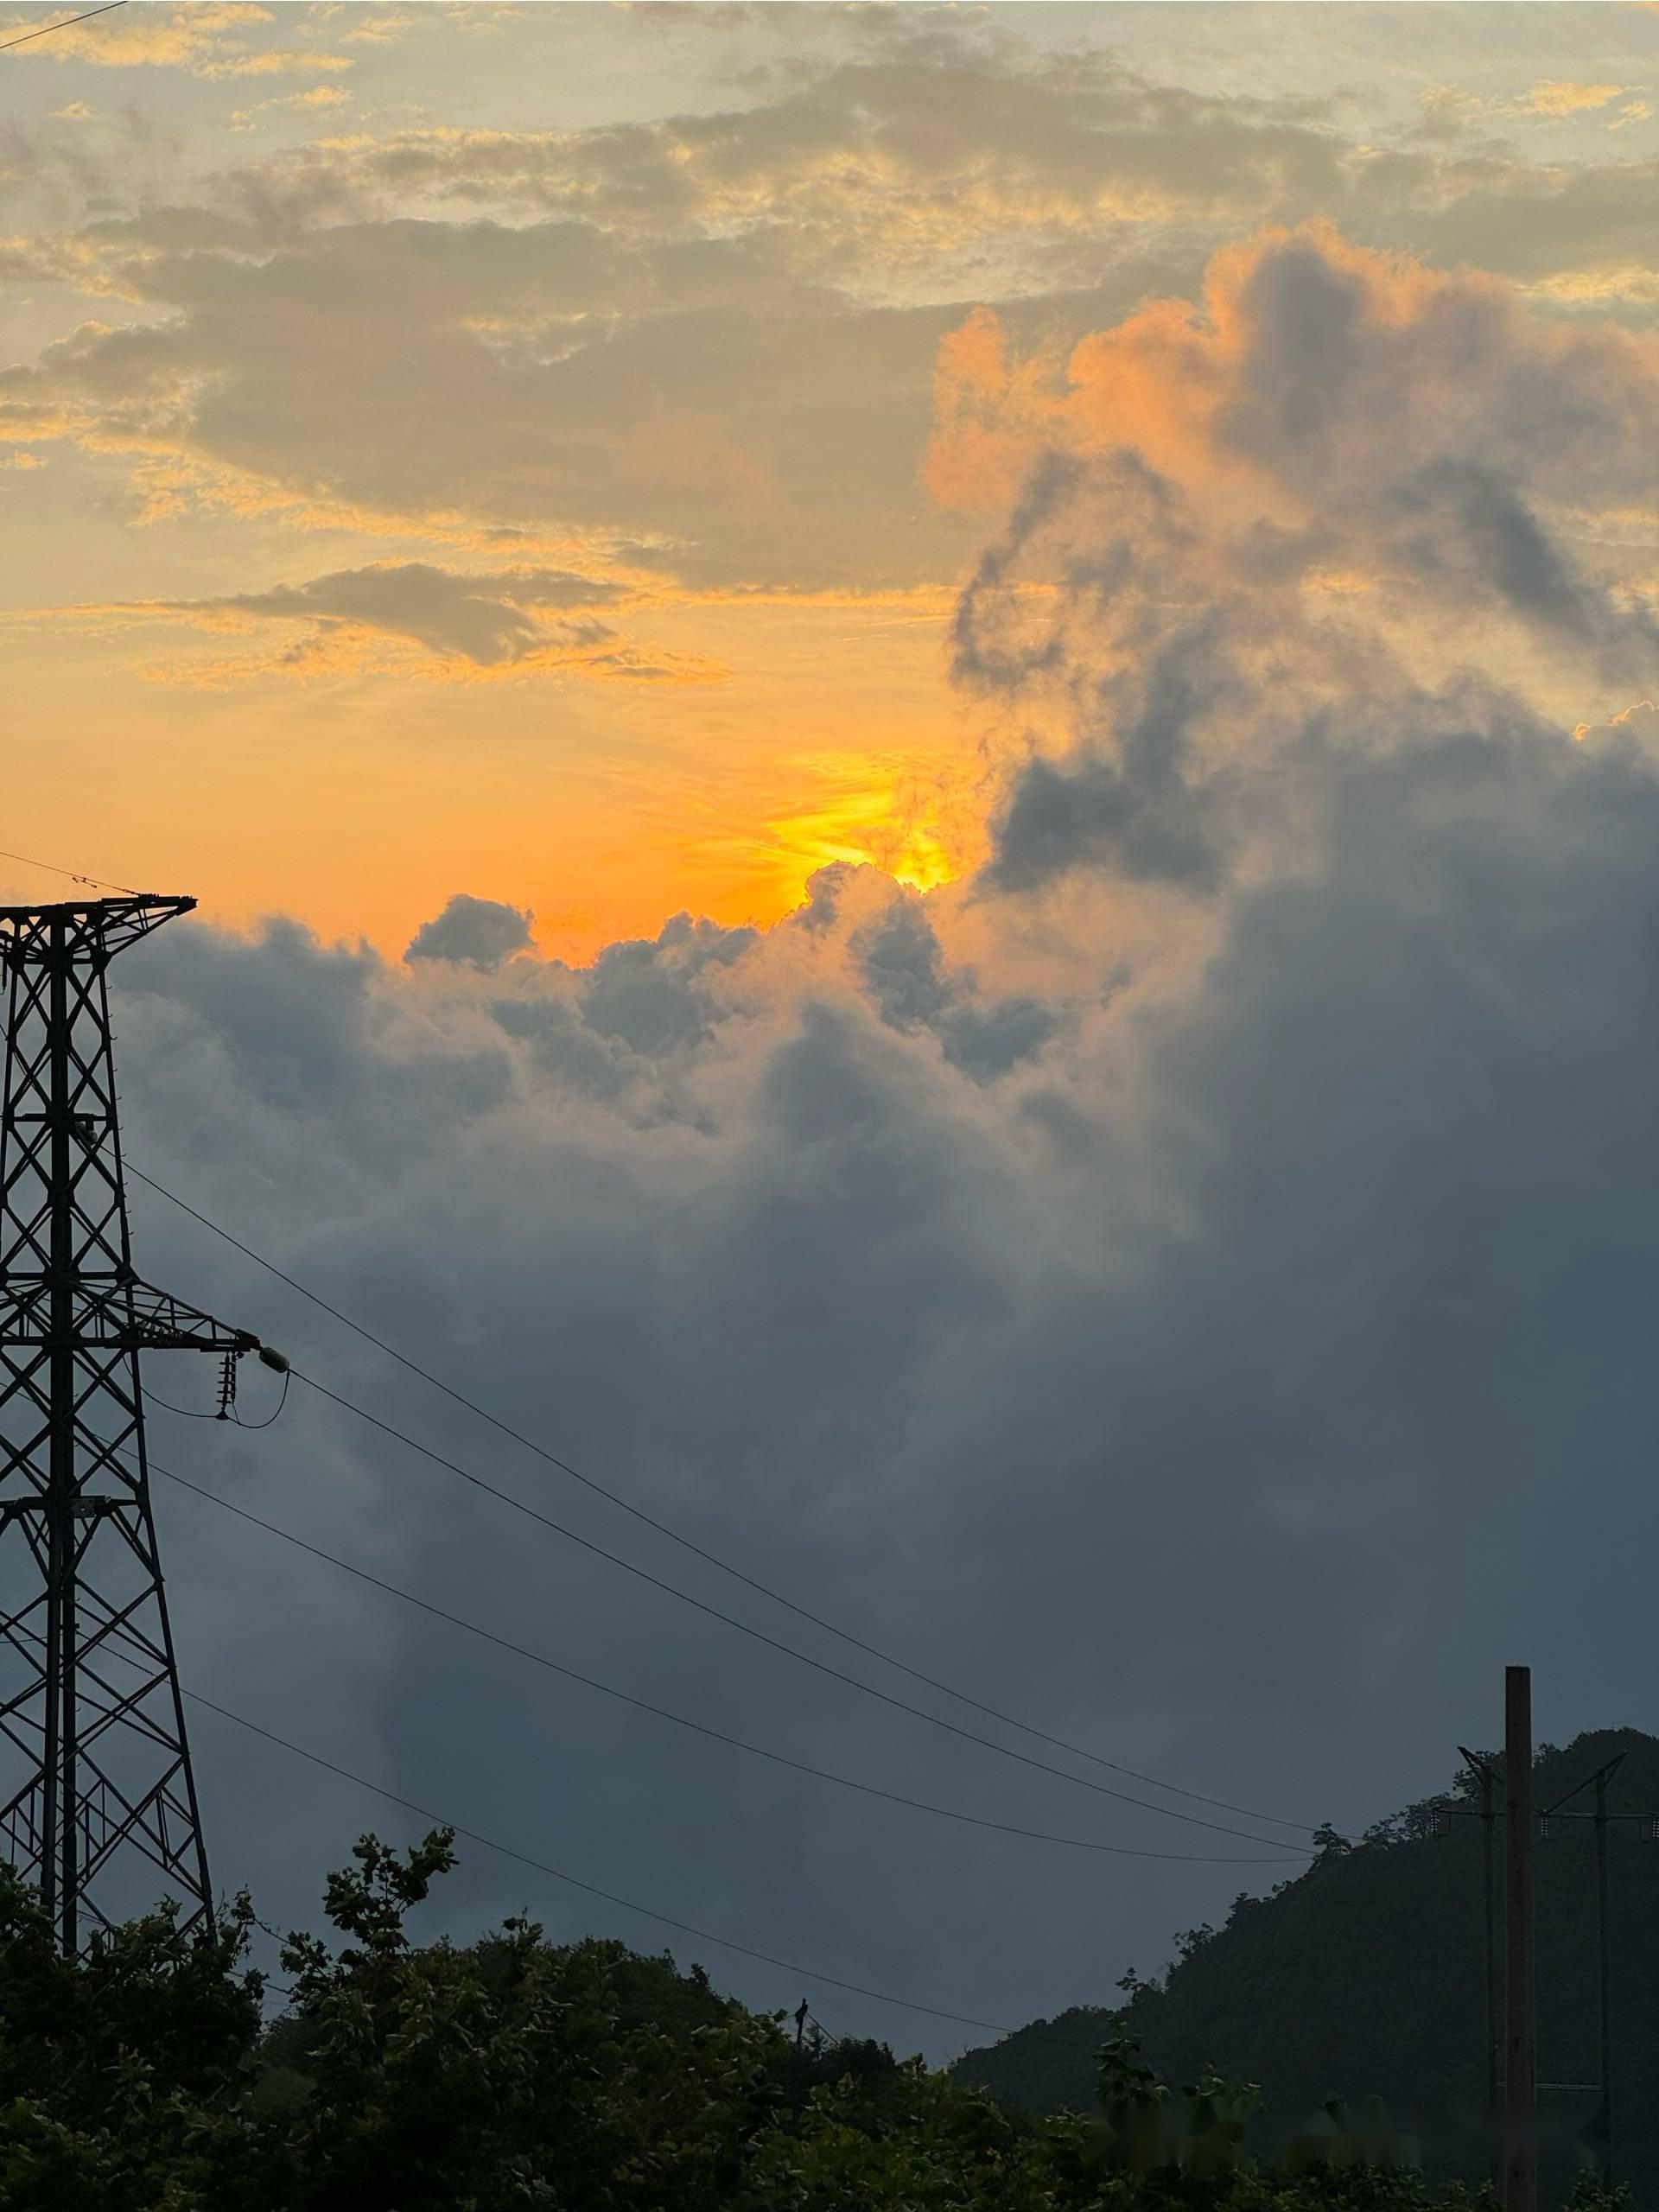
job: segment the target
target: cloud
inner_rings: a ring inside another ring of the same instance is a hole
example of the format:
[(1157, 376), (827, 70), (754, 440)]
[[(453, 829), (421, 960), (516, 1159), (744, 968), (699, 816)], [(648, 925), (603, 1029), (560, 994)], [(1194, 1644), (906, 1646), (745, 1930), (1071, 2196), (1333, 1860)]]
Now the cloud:
[(342, 88), (321, 85), (297, 93), (280, 96), (257, 103), (251, 108), (234, 111), (230, 118), (230, 127), (237, 130), (257, 127), (257, 118), (286, 111), (307, 113), (321, 111), (348, 103), (353, 96)]
[[(314, 626), (337, 623), (410, 639), (442, 658), (465, 659), (480, 667), (522, 661), (543, 644), (549, 633), (541, 618), (550, 610), (588, 610), (619, 597), (615, 585), (565, 572), (526, 569), (493, 575), (458, 573), (426, 563), (401, 563), (334, 572), (298, 585), (175, 606), (175, 612), (294, 620)], [(608, 635), (602, 625), (589, 625), (594, 643)]]
[[(468, 207), (513, 223), (534, 216), (581, 217), (613, 233), (765, 237), (800, 276), (868, 304), (1086, 292), (1134, 261), (1184, 269), (1197, 244), (1324, 215), (1370, 245), (1421, 246), (1425, 222), (1466, 226), (1491, 200), (1518, 209), (1565, 201), (1541, 238), (1484, 232), (1484, 266), (1518, 276), (1546, 250), (1554, 275), (1618, 261), (1624, 238), (1641, 231), (1650, 194), (1639, 164), (1530, 160), (1485, 126), (1523, 111), (1438, 86), (1423, 129), (1352, 127), (1344, 101), (1206, 95), (1148, 76), (1102, 49), (1037, 54), (1010, 29), (878, 10), (840, 12), (827, 42), (752, 78), (745, 106), (595, 129), (530, 131), (423, 124), (298, 151), (264, 185), (301, 204), (330, 199), (362, 216), (415, 208), (431, 217)], [(1612, 127), (1641, 119), (1643, 87), (1540, 79), (1525, 113), (1579, 112)]]
[(309, 69), (334, 71), (352, 67), (350, 58), (297, 50), (263, 48), (245, 52), (241, 35), (276, 20), (271, 10), (245, 0), (188, 0), (187, 4), (124, 9), (113, 16), (55, 28), (50, 40), (18, 47), (19, 54), (58, 61), (74, 60), (107, 67), (174, 67), (210, 78)]
[[(141, 514), (263, 516), (482, 547), (492, 531), (651, 547), (660, 574), (698, 590), (907, 588), (956, 578), (975, 543), (970, 529), (916, 491), (940, 339), (962, 324), (963, 300), (993, 299), (1020, 356), (1056, 352), (1148, 299), (1192, 288), (1213, 245), (1271, 221), (1330, 215), (1358, 239), (1510, 271), (1567, 309), (1588, 302), (1651, 316), (1649, 163), (1529, 163), (1503, 142), (1465, 135), (1447, 145), (1345, 131), (1338, 105), (1192, 94), (1101, 54), (1037, 54), (1007, 32), (929, 17), (910, 33), (848, 16), (728, 109), (577, 130), (520, 130), (442, 123), (340, 132), (205, 180), (173, 161), (168, 186), (134, 195), (131, 161), (92, 173), (29, 147), (19, 169), (97, 207), (77, 230), (19, 232), (6, 266), (130, 305), (140, 327), (86, 327), (0, 377), (0, 430), (70, 437), (129, 469)], [(202, 66), (244, 71), (271, 64), (226, 15), (198, 54)], [(275, 111), (264, 104), (235, 111), (243, 129)]]
[(319, 72), (333, 73), (351, 69), (354, 65), (352, 58), (294, 49), (264, 49), (251, 54), (233, 56), (200, 66), (197, 73), (207, 77), (225, 78)]
[[(1649, 441), (1659, 428), (1659, 377), (1649, 353), (1616, 332), (1554, 329), (1494, 283), (1355, 249), (1319, 229), (1275, 235), (1215, 257), (1196, 314), (1183, 302), (1153, 303), (1033, 375), (982, 317), (944, 357), (931, 480), (942, 497), (973, 498), (1026, 474), (1001, 537), (986, 550), (956, 617), (955, 664), (960, 679), (1027, 716), (1037, 748), (1008, 787), (989, 875), (1001, 889), (1030, 888), (1084, 864), (1138, 880), (1214, 889), (1226, 849), (1249, 845), (1252, 770), (1304, 743), (1362, 670), (1377, 707), (1408, 726), (1443, 727), (1437, 686), (1469, 663), (1505, 680), (1524, 654), (1605, 687), (1648, 680), (1659, 661), (1659, 627), (1621, 552), (1599, 539), (1594, 520), (1659, 497)], [(1453, 681), (1457, 716), (1476, 711)]]
[(683, 912), (665, 922), (656, 940), (625, 940), (606, 947), (579, 981), (576, 999), (586, 1027), (601, 1037), (619, 1041), (634, 1053), (651, 1059), (671, 1054), (678, 1047), (703, 1041), (710, 1035), (721, 1007), (709, 994), (709, 983), (741, 958), (757, 939), (750, 929), (728, 930)]
[[(1520, 1636), (1570, 1733), (1654, 1667), (1641, 1548), (1604, 1540), (1644, 1510), (1659, 1389), (1646, 1341), (1659, 1041), (1652, 1006), (1659, 777), (1649, 750), (1642, 512), (1655, 495), (1652, 349), (1598, 324), (1551, 321), (1506, 287), (1298, 230), (1222, 253), (1198, 297), (1135, 306), (1065, 348), (981, 317), (944, 361), (935, 480), (981, 542), (951, 639), (958, 679), (1005, 768), (985, 870), (921, 897), (868, 868), (826, 868), (799, 912), (765, 931), (683, 915), (576, 968), (534, 957), (519, 901), (479, 877), (396, 964), (277, 924), (248, 938), (181, 924), (117, 968), (130, 1154), (327, 1298), (645, 1510), (880, 1647), (1122, 1763), (1239, 1802), (1354, 1828), (1432, 1783), (1445, 1747), (1487, 1713)], [(561, 1865), (763, 1948), (1009, 2020), (1103, 1995), (1148, 1940), (1279, 1874), (1148, 1864), (1108, 1886), (1084, 1855), (919, 1826), (561, 1695), (169, 1492), (162, 1527), (182, 1659), (233, 1707), (511, 1842), (559, 1827)], [(183, 1424), (156, 1444), (228, 1497), (635, 1693), (887, 1787), (1109, 1841), (1191, 1849), (1194, 1831), (1008, 1770), (790, 1662), (556, 1544), (300, 1390), (284, 1423), (253, 1436)], [(146, 1196), (139, 1264), (288, 1349), (302, 1368), (605, 1546), (737, 1610), (762, 1601), (485, 1434)], [(214, 602), (212, 618), (386, 639), (466, 668), (509, 667), (575, 584), (396, 563)], [(295, 1870), (374, 1815), (203, 1723), (197, 1740), (221, 1880), (253, 1879), (269, 1917), (304, 1913)], [(458, 1929), (526, 1902), (524, 1876), (474, 1851), (447, 1909)], [(556, 1933), (592, 1926), (593, 1905), (534, 1892)], [(791, 1995), (753, 1962), (730, 1978), (759, 2002)], [(907, 2031), (849, 1999), (836, 2024)]]
[(195, 67), (238, 32), (273, 20), (268, 10), (237, 0), (194, 0), (194, 5), (119, 10), (113, 21), (67, 22), (54, 30), (50, 41), (32, 41), (16, 50), (40, 59), (86, 60), (104, 67), (153, 66)]
[(961, 533), (916, 497), (912, 468), (925, 431), (932, 349), (947, 319), (937, 313), (855, 315), (831, 299), (808, 300), (765, 242), (711, 241), (695, 249), (617, 241), (584, 221), (521, 227), (404, 223), (334, 226), (278, 250), (245, 221), (204, 213), (188, 246), (180, 217), (108, 226), (93, 251), (16, 260), (175, 308), (171, 319), (120, 333), (88, 327), (32, 367), (0, 372), (0, 410), (19, 430), (42, 426), (144, 456), (175, 511), (207, 504), (245, 514), (283, 507), (302, 518), (377, 516), (461, 524), (477, 540), (500, 526), (650, 546), (673, 572), (709, 585), (906, 584), (950, 571)]
[[(1522, 1639), (1570, 1733), (1655, 1666), (1640, 1547), (1604, 1541), (1646, 1510), (1656, 1391), (1646, 1337), (1657, 1044), (1648, 514), (1656, 501), (1652, 342), (1538, 308), (1491, 277), (1378, 251), (1408, 230), (1443, 264), (1480, 251), (1534, 285), (1650, 261), (1650, 163), (1532, 167), (1487, 139), (1356, 144), (1326, 116), (1179, 98), (1103, 62), (1074, 74), (970, 48), (927, 18), (926, 39), (753, 88), (748, 111), (581, 135), (423, 130), (326, 147), (12, 246), (8, 266), (129, 302), (134, 327), (88, 327), (5, 376), (7, 433), (76, 438), (162, 512), (422, 528), (466, 566), (402, 558), (82, 615), (88, 624), (185, 623), (207, 641), (181, 681), (359, 671), (508, 681), (539, 666), (656, 683), (685, 666), (614, 633), (664, 577), (715, 590), (966, 574), (950, 652), (1001, 775), (985, 869), (923, 897), (868, 868), (825, 868), (800, 912), (764, 932), (682, 915), (575, 968), (535, 957), (518, 888), (478, 875), (393, 964), (280, 922), (247, 937), (181, 924), (115, 970), (130, 1154), (332, 1300), (654, 1513), (883, 1647), (1129, 1764), (1294, 1817), (1357, 1826), (1431, 1783)], [(1102, 1891), (1092, 1859), (931, 1827), (645, 1729), (416, 1623), (157, 1480), (186, 1677), (401, 1791), (628, 1893), (769, 1949), (1010, 2020), (1104, 1994), (1157, 1931), (1211, 1916), (1254, 1872), (1151, 1865)], [(302, 1392), (258, 1436), (156, 1419), (156, 1456), (305, 1535), (657, 1700), (882, 1783), (1039, 1826), (1178, 1849), (1197, 1833), (997, 1766), (562, 1549)], [(614, 1549), (639, 1529), (483, 1433), (137, 1189), (139, 1265), (290, 1350), (301, 1366)], [(252, 1879), (268, 1918), (308, 1919), (315, 1869), (385, 1808), (295, 1773), (204, 1717), (194, 1724), (219, 1880)], [(525, 1877), (473, 1850), (448, 1910), (460, 1930), (526, 1903)], [(1310, 199), (1332, 204), (1370, 244), (1304, 229), (1212, 245)], [(641, 1561), (741, 1606), (747, 1593), (653, 1537)], [(833, 2024), (909, 2038), (908, 2023), (849, 1999)], [(534, 1891), (556, 1933), (593, 1925), (594, 1905)], [(799, 2000), (753, 1963), (728, 1976), (759, 2003)]]
[(949, 1063), (977, 1079), (990, 1080), (1036, 1057), (1060, 1024), (1056, 1008), (1024, 994), (995, 997), (982, 991), (971, 968), (948, 960), (922, 895), (887, 883), (872, 868), (855, 869), (843, 863), (823, 870), (810, 882), (808, 914), (814, 927), (836, 925), (846, 931), (849, 950), (870, 1004), (887, 1025), (904, 1034), (931, 1033)]
[[(578, 970), (519, 958), (493, 973), (435, 963), (416, 982), (288, 927), (246, 942), (181, 925), (118, 969), (127, 1142), (135, 1158), (327, 1296), (581, 1466), (855, 1631), (1126, 1763), (1287, 1815), (1357, 1826), (1428, 1781), (1460, 1714), (1495, 1712), (1499, 1667), (1521, 1633), (1568, 1733), (1652, 1660), (1638, 1548), (1608, 1555), (1600, 1531), (1645, 1497), (1655, 1394), (1642, 1333), (1656, 1058), (1650, 986), (1659, 780), (1640, 755), (1594, 753), (1525, 716), (1377, 747), (1359, 698), (1359, 737), (1307, 762), (1297, 858), (1229, 894), (1212, 959), (1180, 977), (1118, 976), (1118, 933), (1092, 932), (1073, 948), (1090, 988), (1039, 997), (1049, 1031), (991, 1076), (944, 1048), (940, 996), (961, 1003), (960, 911), (843, 875), (771, 933), (680, 923)], [(559, 1821), (562, 1865), (747, 1939), (995, 2018), (1100, 1998), (1159, 1936), (1281, 1872), (1140, 1866), (1102, 1891), (1091, 1861), (884, 1814), (564, 1696), (160, 1484), (182, 1666), (223, 1701), (512, 1842)], [(155, 1456), (315, 1540), (644, 1695), (890, 1787), (1107, 1839), (1202, 1850), (1201, 1835), (1001, 1768), (671, 1605), (302, 1395), (275, 1431), (221, 1446), (157, 1414)], [(467, 1423), (143, 1195), (140, 1263), (283, 1344), (302, 1367), (611, 1548), (635, 1553), (634, 1528)], [(205, 1720), (194, 1724), (219, 1879), (253, 1878), (268, 1915), (298, 1916), (317, 1860), (380, 1812)], [(444, 1910), (460, 1930), (527, 1898), (563, 1935), (596, 1914), (474, 1850)], [(918, 2040), (914, 2024), (846, 1999), (836, 2022)], [(766, 1970), (722, 1960), (716, 1972), (761, 2002), (783, 2001)], [(1005, 1898), (992, 1942), (972, 1942), (990, 1884)], [(680, 1580), (691, 1566), (655, 1544), (642, 1563)], [(1612, 1640), (1576, 1632), (1597, 1592)], [(1002, 907), (1003, 959), (1018, 957), (1018, 907)], [(695, 1588), (747, 1610), (721, 1579)]]
[(564, 570), (528, 568), (485, 573), (458, 572), (429, 563), (403, 562), (332, 572), (298, 584), (200, 600), (140, 601), (38, 610), (15, 619), (111, 634), (147, 626), (188, 626), (213, 634), (273, 632), (279, 640), (244, 653), (149, 664), (144, 671), (157, 680), (214, 689), (271, 677), (310, 679), (325, 674), (384, 670), (430, 680), (480, 679), (531, 671), (600, 680), (707, 683), (722, 681), (730, 671), (710, 657), (630, 641), (594, 612), (628, 595), (621, 584)]
[(359, 7), (353, 10), (350, 28), (341, 32), (341, 44), (362, 43), (378, 45), (398, 41), (413, 25), (415, 17), (394, 5), (382, 4), (368, 8)]
[(1558, 120), (1600, 109), (1625, 96), (1632, 89), (1615, 83), (1589, 84), (1561, 79), (1539, 79), (1518, 100), (1494, 107), (1494, 112), (1517, 117), (1535, 117)]
[(531, 949), (533, 914), (499, 902), (459, 893), (453, 895), (439, 915), (422, 925), (404, 952), (404, 961), (431, 960), (463, 963), (482, 970), (492, 970), (513, 954)]
[(798, 251), (820, 257), (825, 272), (899, 259), (944, 270), (970, 251), (1001, 255), (1018, 239), (1025, 254), (1084, 224), (1273, 212), (1292, 194), (1328, 191), (1337, 183), (1342, 149), (1317, 103), (1209, 98), (1151, 83), (1116, 57), (1096, 50), (1037, 57), (1016, 41), (935, 25), (909, 35), (871, 35), (875, 52), (791, 72), (767, 99), (713, 115), (683, 113), (651, 124), (537, 132), (421, 126), (315, 155), (359, 194), (384, 191), (562, 212), (626, 228), (789, 225)]
[(1659, 705), (1645, 698), (1615, 715), (1605, 724), (1580, 723), (1573, 731), (1575, 741), (1592, 747), (1632, 747), (1659, 758)]

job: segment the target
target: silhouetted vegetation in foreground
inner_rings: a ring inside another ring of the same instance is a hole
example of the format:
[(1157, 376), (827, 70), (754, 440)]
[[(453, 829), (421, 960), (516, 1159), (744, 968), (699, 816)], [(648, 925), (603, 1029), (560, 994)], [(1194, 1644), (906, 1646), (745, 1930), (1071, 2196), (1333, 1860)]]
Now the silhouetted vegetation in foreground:
[[(1080, 2005), (963, 2056), (950, 2069), (959, 2085), (987, 2088), (1008, 2107), (1041, 2113), (1090, 2107), (1097, 2050), (1110, 2035), (1125, 2031), (1166, 2081), (1191, 2081), (1209, 2063), (1262, 2085), (1266, 2107), (1248, 2131), (1254, 2149), (1270, 2156), (1302, 2115), (1335, 2091), (1352, 2100), (1379, 2094), (1433, 2179), (1485, 2173), (1496, 2148), (1487, 2107), (1483, 1841), (1471, 1777), (1460, 1771), (1447, 1791), (1404, 1808), (1350, 1843), (1328, 1828), (1316, 1832), (1312, 1865), (1266, 1896), (1241, 1895), (1219, 1926), (1200, 1925), (1177, 1937), (1168, 1968), (1150, 1977), (1125, 1974), (1117, 2005)], [(1540, 1746), (1532, 1774), (1535, 1806), (1554, 1805), (1616, 1754), (1624, 1759), (1610, 1791), (1613, 2167), (1643, 2207), (1659, 2199), (1659, 1845), (1642, 1815), (1659, 1810), (1659, 1739), (1633, 1729), (1592, 1731), (1564, 1748)], [(1535, 1851), (1539, 2079), (1579, 2086), (1572, 2094), (1547, 2088), (1538, 2100), (1542, 2201), (1561, 2202), (1599, 2145), (1596, 1853), (1587, 1821), (1558, 1821)]]
[[(405, 1916), (453, 1861), (450, 1837), (440, 1832), (403, 1854), (366, 1836), (325, 1893), (333, 1939), (289, 1938), (289, 2011), (268, 2025), (262, 1977), (247, 1964), (252, 1909), (240, 1898), (215, 1934), (187, 1937), (164, 1909), (99, 1938), (79, 1961), (60, 1960), (35, 1895), (0, 1868), (0, 2202), (12, 2212), (498, 2212), (518, 2207), (610, 2212), (1062, 2212), (1084, 2208), (1204, 2212), (1397, 2212), (1481, 2205), (1485, 2193), (1427, 2186), (1379, 2114), (1327, 2110), (1268, 2166), (1244, 2148), (1255, 2091), (1212, 2075), (1172, 2094), (1118, 2033), (1098, 2056), (1093, 2112), (1024, 2118), (874, 2042), (798, 2046), (779, 2016), (759, 2016), (714, 1991), (704, 1974), (596, 1940), (556, 1948), (522, 1920), (473, 1946), (410, 1943)], [(1581, 2185), (1580, 2212), (1620, 2203)]]

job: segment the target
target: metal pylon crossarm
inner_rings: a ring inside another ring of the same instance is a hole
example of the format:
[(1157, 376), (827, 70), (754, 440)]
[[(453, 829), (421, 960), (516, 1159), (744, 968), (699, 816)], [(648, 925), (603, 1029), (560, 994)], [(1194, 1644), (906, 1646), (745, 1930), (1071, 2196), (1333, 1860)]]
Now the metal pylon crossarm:
[(261, 1350), (256, 1338), (141, 1281), (132, 1264), (122, 1167), (106, 980), (110, 959), (195, 901), (142, 894), (0, 911), (0, 965), (6, 989), (5, 1071), (0, 1104), (0, 1850), (40, 1891), (62, 1952), (73, 1955), (90, 1934), (169, 1896), (180, 1902), (187, 1926), (211, 1917), (212, 1897), (149, 1488), (139, 1354), (165, 1348), (232, 1354)]

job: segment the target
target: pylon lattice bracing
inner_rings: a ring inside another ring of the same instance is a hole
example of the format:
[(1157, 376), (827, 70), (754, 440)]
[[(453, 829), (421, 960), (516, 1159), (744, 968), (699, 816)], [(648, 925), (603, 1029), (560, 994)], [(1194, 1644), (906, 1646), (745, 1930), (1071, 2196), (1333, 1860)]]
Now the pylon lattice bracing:
[(187, 1926), (211, 1918), (212, 1897), (149, 1496), (139, 1364), (140, 1349), (188, 1349), (219, 1354), (256, 1350), (257, 1340), (139, 1281), (131, 1263), (118, 1132), (106, 974), (111, 957), (195, 902), (148, 895), (0, 911), (0, 959), (7, 989), (6, 1067), (0, 1109), (0, 1850), (40, 1891), (62, 1953), (74, 1955), (88, 1936), (168, 1895), (180, 1902)]

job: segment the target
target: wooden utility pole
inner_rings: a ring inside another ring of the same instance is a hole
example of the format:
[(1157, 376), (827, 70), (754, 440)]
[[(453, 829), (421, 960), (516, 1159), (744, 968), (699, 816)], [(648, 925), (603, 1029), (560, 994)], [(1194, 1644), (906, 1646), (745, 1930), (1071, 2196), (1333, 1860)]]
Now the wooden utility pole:
[(1503, 2212), (1537, 2212), (1535, 2108), (1535, 1995), (1531, 1696), (1529, 1668), (1510, 1665), (1505, 1675), (1505, 1752), (1507, 1884), (1507, 1972), (1505, 1991), (1504, 2145)]

